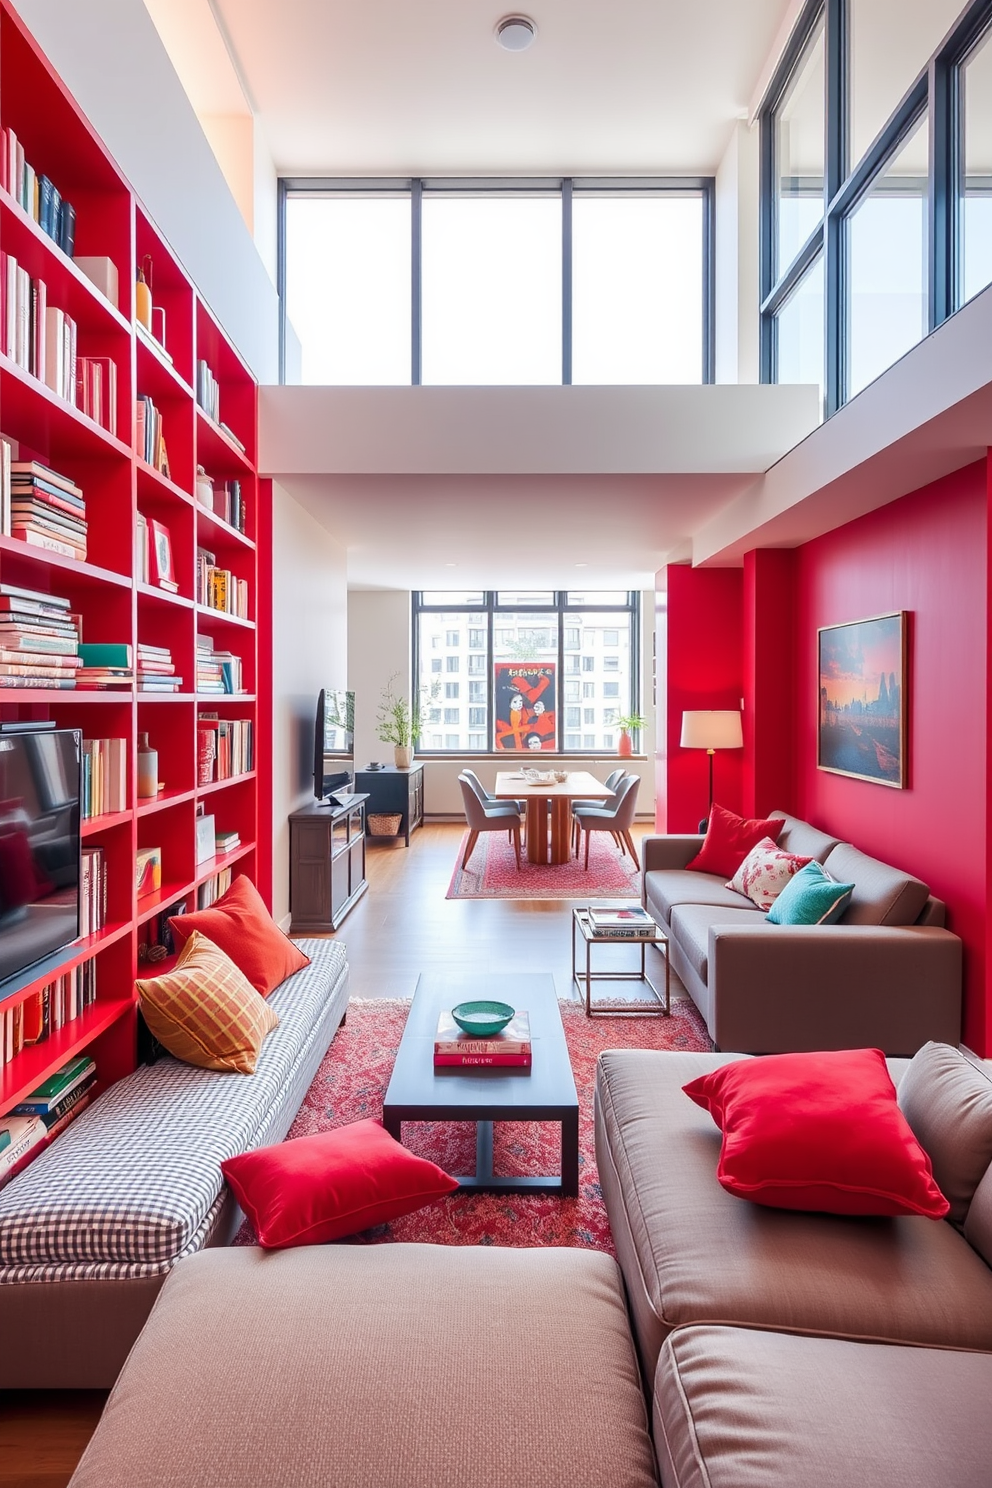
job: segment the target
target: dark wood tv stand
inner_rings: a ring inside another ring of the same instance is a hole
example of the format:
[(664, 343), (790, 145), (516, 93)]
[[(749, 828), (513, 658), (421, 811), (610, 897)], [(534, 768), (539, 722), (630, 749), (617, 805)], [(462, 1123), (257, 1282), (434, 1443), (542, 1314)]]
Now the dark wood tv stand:
[(336, 930), (368, 887), (365, 871), (365, 805), (368, 795), (358, 792), (344, 804), (314, 802), (290, 815), (290, 889), (291, 933), (300, 934)]

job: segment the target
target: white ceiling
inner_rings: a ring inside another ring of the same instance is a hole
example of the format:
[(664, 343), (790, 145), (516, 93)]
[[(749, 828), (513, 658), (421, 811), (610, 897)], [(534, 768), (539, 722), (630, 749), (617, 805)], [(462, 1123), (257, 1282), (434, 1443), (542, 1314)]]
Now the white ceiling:
[[(489, 0), (365, 0), (359, 4), (320, 0), (212, 0), (280, 173), (345, 175), (695, 173), (714, 171), (729, 140), (732, 124), (744, 112), (790, 0), (611, 0), (537, 0), (523, 7), (538, 25), (536, 42), (526, 53), (506, 53), (494, 41), (494, 26), (513, 7)], [(187, 7), (192, 0), (151, 0), (154, 7)]]

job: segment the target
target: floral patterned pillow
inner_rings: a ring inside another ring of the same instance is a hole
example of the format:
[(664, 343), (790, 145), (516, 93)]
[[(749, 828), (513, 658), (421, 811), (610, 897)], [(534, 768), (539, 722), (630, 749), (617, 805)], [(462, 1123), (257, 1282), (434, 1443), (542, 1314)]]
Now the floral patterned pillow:
[(808, 857), (789, 853), (778, 847), (771, 837), (765, 837), (750, 851), (726, 886), (750, 898), (759, 909), (767, 911), (794, 875), (812, 860)]

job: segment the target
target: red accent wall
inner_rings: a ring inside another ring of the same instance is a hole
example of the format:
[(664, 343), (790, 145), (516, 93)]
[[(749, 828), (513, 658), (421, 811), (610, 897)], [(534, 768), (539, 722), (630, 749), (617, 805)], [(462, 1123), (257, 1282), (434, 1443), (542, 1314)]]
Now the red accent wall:
[[(708, 756), (703, 750), (684, 750), (679, 746), (683, 710), (739, 708), (742, 694), (742, 574), (740, 569), (694, 569), (686, 565), (671, 565), (659, 575), (659, 587), (667, 593), (664, 609), (659, 598), (658, 658), (659, 700), (659, 742), (657, 826), (659, 831), (695, 832), (708, 807)], [(739, 813), (742, 800), (742, 750), (717, 752), (714, 758), (714, 799)]]
[(791, 809), (795, 799), (793, 725), (795, 688), (795, 627), (782, 620), (791, 613), (795, 592), (796, 550), (766, 549), (745, 553), (743, 571), (743, 618), (742, 622), (744, 703), (743, 816), (766, 819), (773, 810)]
[[(990, 845), (986, 814), (990, 803), (987, 741), (989, 722), (988, 513), (992, 481), (983, 460), (807, 544), (795, 551), (795, 808), (798, 814), (871, 854), (919, 875), (949, 907), (949, 925), (965, 943), (965, 1043), (987, 1056), (992, 1022), (986, 951)], [(817, 682), (817, 627), (897, 610), (910, 611), (908, 689), (909, 722), (908, 789), (898, 790), (821, 771), (816, 768)], [(781, 804), (758, 796), (758, 807)]]

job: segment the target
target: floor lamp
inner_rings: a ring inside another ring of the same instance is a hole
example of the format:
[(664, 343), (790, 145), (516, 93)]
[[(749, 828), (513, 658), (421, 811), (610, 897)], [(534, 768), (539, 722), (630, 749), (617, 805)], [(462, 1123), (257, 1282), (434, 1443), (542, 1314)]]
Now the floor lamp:
[(681, 747), (686, 748), (706, 749), (709, 759), (709, 805), (707, 815), (699, 824), (699, 831), (704, 834), (713, 803), (713, 762), (715, 749), (741, 748), (743, 744), (741, 713), (735, 710), (691, 710), (682, 713)]

